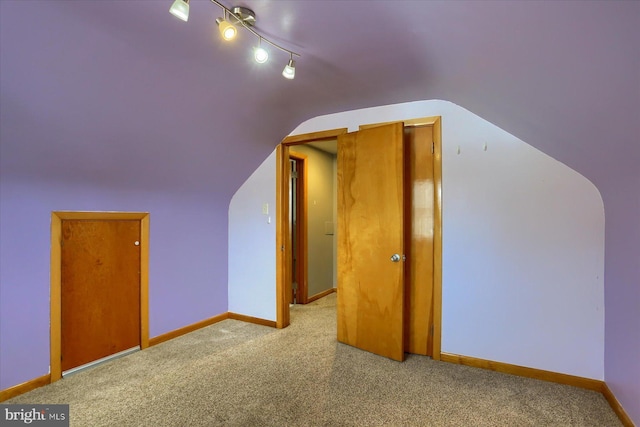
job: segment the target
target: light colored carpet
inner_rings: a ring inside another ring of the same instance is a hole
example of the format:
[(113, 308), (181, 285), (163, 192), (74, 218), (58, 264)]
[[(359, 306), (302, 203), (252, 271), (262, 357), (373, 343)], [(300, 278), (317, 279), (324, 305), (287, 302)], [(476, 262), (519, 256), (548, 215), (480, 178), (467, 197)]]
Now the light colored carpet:
[(431, 360), (426, 357), (410, 355), (402, 364), (336, 342), (335, 293), (311, 304), (292, 307), (292, 326), (281, 330), (231, 320), (227, 320), (167, 342), (76, 374), (50, 385), (12, 399), (3, 403), (69, 403), (72, 426), (444, 426), (621, 426), (620, 422), (600, 393), (577, 388)]

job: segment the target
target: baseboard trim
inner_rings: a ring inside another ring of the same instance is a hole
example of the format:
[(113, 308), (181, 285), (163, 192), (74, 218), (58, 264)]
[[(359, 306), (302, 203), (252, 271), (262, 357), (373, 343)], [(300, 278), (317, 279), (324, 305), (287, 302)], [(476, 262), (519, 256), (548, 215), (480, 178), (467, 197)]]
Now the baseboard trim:
[(276, 328), (276, 321), (272, 321), (264, 319), (254, 317), (240, 314), (231, 312), (228, 313), (230, 319), (232, 319), (260, 325)]
[(277, 322), (231, 312), (226, 312), (204, 320), (169, 332), (149, 339), (149, 346), (153, 346), (183, 335), (211, 325), (227, 319), (232, 319), (272, 327), (276, 327), (276, 323)]
[(625, 427), (635, 427), (633, 422), (608, 386), (605, 381), (597, 380), (565, 374), (548, 371), (505, 363), (448, 353), (442, 352), (441, 357), (442, 361), (490, 370), (503, 373), (530, 378), (574, 386), (595, 391), (602, 393), (604, 397)]
[(338, 289), (334, 288), (330, 288), (311, 297), (307, 298), (307, 303), (310, 303), (333, 293)]
[(563, 384), (587, 389), (595, 391), (602, 392), (603, 381), (554, 372), (488, 360), (442, 352), (441, 355), (441, 360), (447, 362), (486, 369), (498, 372)]
[(35, 389), (51, 383), (51, 377), (50, 373), (45, 375), (8, 388), (0, 391), (0, 402), (2, 402)]
[(606, 383), (603, 382), (602, 387), (602, 393), (605, 398), (620, 420), (625, 427), (635, 427), (635, 425), (615, 396)]
[(217, 323), (221, 321), (229, 318), (229, 313), (225, 312), (216, 316), (200, 321), (155, 337), (149, 339), (149, 346), (153, 346), (183, 335), (197, 330), (210, 325)]
[[(211, 325), (227, 319), (232, 319), (276, 328), (276, 322), (230, 312), (226, 312), (221, 314), (166, 333), (149, 339), (149, 347), (165, 342), (183, 335)], [(2, 402), (40, 387), (51, 384), (51, 374), (42, 376), (0, 391), (0, 402)]]

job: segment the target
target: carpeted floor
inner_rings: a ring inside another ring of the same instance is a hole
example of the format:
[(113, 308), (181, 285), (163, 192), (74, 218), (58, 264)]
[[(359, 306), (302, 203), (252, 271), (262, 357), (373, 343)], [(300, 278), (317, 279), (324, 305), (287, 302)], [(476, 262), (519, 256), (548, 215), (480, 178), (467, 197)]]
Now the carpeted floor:
[(230, 319), (167, 342), (73, 375), (54, 383), (3, 403), (70, 403), (71, 426), (384, 426), (620, 426), (618, 419), (600, 393), (577, 388), (431, 360), (426, 357), (411, 355), (403, 364), (336, 343), (335, 293), (308, 305), (292, 307), (292, 325), (283, 331)]

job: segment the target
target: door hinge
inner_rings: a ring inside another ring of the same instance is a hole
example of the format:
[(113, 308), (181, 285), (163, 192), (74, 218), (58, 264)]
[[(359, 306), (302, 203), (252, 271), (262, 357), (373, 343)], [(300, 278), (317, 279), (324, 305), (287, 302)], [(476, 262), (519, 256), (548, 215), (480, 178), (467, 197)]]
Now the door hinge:
[(432, 142), (432, 148), (431, 153), (434, 154), (435, 152), (435, 142)]
[(434, 324), (431, 324), (430, 329), (430, 335), (433, 336), (434, 334)]
[(291, 178), (293, 179), (297, 179), (298, 177), (298, 172), (296, 171), (292, 171), (291, 174)]

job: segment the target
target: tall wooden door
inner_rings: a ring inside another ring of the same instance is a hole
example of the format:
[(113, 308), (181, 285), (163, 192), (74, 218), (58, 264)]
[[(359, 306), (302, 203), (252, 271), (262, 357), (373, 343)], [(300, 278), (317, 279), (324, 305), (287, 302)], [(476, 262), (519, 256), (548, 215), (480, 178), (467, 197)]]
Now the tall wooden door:
[(61, 368), (65, 371), (140, 345), (140, 220), (62, 220), (61, 251)]
[(306, 185), (305, 170), (306, 156), (298, 153), (290, 153), (290, 165), (289, 206), (291, 242), (290, 241), (291, 253), (291, 289), (289, 293), (289, 304), (307, 304), (306, 251), (306, 229), (307, 225), (306, 220)]
[(338, 136), (338, 292), (337, 297), (338, 341), (399, 361), (404, 360), (404, 166), (403, 123), (395, 123)]

